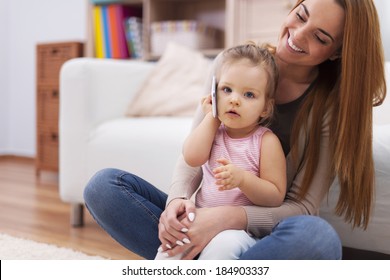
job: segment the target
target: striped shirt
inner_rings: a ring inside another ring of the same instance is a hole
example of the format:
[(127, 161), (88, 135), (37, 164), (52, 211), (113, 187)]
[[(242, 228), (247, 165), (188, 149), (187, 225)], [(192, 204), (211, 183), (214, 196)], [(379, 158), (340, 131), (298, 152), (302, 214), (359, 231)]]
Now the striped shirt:
[(240, 168), (248, 171), (258, 176), (260, 173), (260, 150), (262, 137), (269, 129), (261, 126), (252, 134), (249, 136), (244, 138), (236, 139), (229, 137), (223, 125), (221, 125), (216, 134), (210, 156), (209, 160), (202, 166), (203, 176), (202, 185), (196, 196), (196, 207), (213, 207), (225, 205), (239, 206), (250, 205), (254, 205), (239, 188), (234, 188), (230, 190), (220, 191), (215, 183), (216, 179), (214, 177), (212, 170), (220, 165), (215, 160), (222, 158), (228, 159), (231, 163)]

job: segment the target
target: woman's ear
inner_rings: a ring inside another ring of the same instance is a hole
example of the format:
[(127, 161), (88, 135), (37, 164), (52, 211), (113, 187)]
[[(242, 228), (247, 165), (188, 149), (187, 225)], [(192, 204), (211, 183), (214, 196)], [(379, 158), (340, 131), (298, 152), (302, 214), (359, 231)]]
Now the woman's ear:
[(341, 51), (339, 50), (335, 52), (329, 59), (329, 60), (333, 61), (337, 59), (341, 58)]
[(333, 61), (337, 59), (341, 58), (341, 55), (334, 55), (330, 57), (329, 60)]

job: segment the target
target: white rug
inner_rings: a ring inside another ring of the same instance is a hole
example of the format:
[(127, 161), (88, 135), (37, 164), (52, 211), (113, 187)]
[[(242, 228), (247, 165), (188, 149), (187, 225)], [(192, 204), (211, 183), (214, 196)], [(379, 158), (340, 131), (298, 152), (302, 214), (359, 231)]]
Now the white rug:
[(58, 247), (54, 245), (47, 244), (19, 238), (14, 237), (4, 234), (0, 234), (0, 259), (3, 260), (103, 260), (104, 258), (97, 256), (90, 256), (83, 253), (66, 248)]

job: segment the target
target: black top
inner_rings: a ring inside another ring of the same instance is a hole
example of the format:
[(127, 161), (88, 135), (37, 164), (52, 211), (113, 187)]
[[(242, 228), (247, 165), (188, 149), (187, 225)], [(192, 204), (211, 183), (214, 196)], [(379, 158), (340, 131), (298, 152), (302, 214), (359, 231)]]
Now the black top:
[(313, 87), (314, 83), (312, 83), (300, 97), (295, 100), (288, 103), (280, 104), (275, 104), (275, 111), (274, 118), (269, 128), (275, 133), (281, 142), (282, 146), (285, 156), (290, 152), (290, 141), (291, 131), (296, 115), (302, 104), (305, 98)]

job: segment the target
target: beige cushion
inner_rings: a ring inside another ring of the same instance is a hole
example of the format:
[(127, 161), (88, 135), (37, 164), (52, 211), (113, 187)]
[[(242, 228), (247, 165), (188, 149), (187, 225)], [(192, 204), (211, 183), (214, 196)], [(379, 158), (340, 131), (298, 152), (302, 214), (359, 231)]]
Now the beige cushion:
[(174, 43), (170, 43), (152, 71), (128, 107), (126, 115), (131, 117), (138, 116), (192, 116), (202, 97), (205, 93), (205, 85), (211, 64), (211, 60), (204, 57), (202, 53)]

